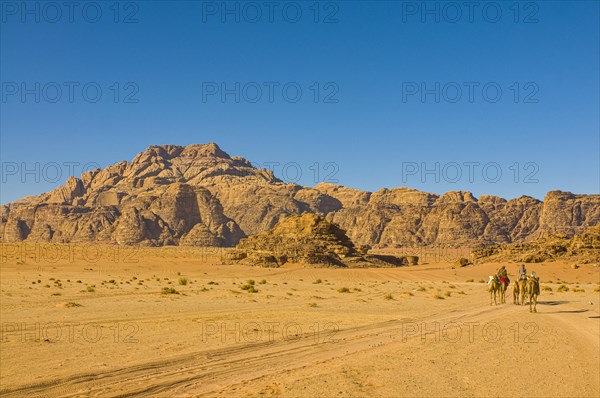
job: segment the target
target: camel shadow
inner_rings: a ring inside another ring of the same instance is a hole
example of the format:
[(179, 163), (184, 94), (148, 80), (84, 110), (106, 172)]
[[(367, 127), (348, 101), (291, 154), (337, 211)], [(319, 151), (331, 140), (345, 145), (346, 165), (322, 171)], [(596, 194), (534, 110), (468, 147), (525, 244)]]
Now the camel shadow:
[(577, 310), (567, 310), (552, 312), (553, 313), (582, 313), (590, 311), (587, 309), (579, 309)]
[(541, 305), (549, 305), (554, 306), (558, 305), (565, 304), (569, 303), (569, 301), (538, 301), (538, 304)]

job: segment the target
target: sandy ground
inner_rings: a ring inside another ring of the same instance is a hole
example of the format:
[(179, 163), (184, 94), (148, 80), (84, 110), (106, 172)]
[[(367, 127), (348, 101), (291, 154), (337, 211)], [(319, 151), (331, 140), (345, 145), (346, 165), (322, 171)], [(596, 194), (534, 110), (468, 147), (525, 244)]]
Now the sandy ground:
[[(528, 267), (541, 275), (543, 290), (535, 313), (512, 303), (512, 287), (507, 294), (507, 304), (491, 306), (484, 282), (499, 264), (486, 264), (454, 269), (446, 261), (396, 269), (315, 269), (298, 265), (275, 269), (220, 264), (215, 249), (187, 248), (128, 249), (100, 246), (2, 245), (0, 304), (1, 329), (0, 362), (1, 397), (46, 396), (198, 396), (383, 397), (414, 396), (448, 397), (459, 396), (490, 397), (600, 397), (600, 316), (599, 265), (586, 263), (574, 270), (569, 263), (546, 263)], [(250, 279), (254, 280), (255, 294), (240, 289)], [(161, 294), (162, 288), (174, 288), (179, 294)], [(510, 272), (516, 273), (517, 265), (506, 263)], [(187, 285), (178, 284), (182, 277), (188, 281)], [(570, 290), (559, 292), (561, 284)]]

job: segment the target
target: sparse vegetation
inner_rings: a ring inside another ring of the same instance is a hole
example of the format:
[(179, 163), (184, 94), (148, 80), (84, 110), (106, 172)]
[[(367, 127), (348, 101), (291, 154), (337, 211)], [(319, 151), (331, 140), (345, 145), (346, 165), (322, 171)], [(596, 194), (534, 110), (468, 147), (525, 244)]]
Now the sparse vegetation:
[(467, 279), (466, 281), (467, 283), (471, 283), (474, 282), (474, 279)]
[(250, 293), (257, 293), (258, 291), (255, 287), (255, 281), (253, 280), (248, 280), (247, 279), (246, 284), (240, 286), (241, 291), (242, 290), (245, 290)]
[(394, 298), (392, 294), (390, 293), (389, 293), (385, 295), (384, 298), (386, 300), (393, 300)]
[(573, 292), (585, 292), (585, 289), (580, 288), (577, 288), (573, 289)]
[(559, 286), (557, 290), (557, 292), (565, 292), (569, 291), (569, 289), (566, 285), (562, 284), (564, 285)]
[(175, 289), (171, 287), (164, 287), (161, 292), (161, 294), (179, 294), (179, 292)]
[(340, 293), (350, 293), (350, 289), (346, 287), (343, 287), (337, 290)]
[(179, 277), (178, 284), (182, 286), (186, 286), (188, 283), (188, 279), (184, 277), (181, 277), (180, 279)]
[(436, 294), (432, 297), (435, 299), (439, 300), (443, 300), (445, 298), (439, 294)]
[(543, 288), (542, 286), (542, 291), (547, 291), (552, 292), (553, 290), (552, 288), (548, 286), (544, 286)]
[(322, 280), (321, 279), (317, 279), (312, 283), (315, 284), (321, 284), (322, 282)]

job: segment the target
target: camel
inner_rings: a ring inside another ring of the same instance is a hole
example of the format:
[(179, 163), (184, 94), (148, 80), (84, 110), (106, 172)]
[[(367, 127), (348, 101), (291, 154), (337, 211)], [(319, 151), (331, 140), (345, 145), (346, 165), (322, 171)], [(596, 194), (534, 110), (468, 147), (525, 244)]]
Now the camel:
[(514, 283), (513, 292), (513, 303), (516, 305), (520, 304), (523, 305), (525, 304), (526, 284), (526, 280), (522, 279), (520, 279)]
[[(490, 276), (490, 279), (488, 283), (488, 290), (490, 293), (490, 305), (496, 305), (497, 305), (497, 303), (496, 299), (497, 295), (500, 291), (501, 287), (501, 283), (499, 283), (495, 277)], [(493, 304), (492, 303), (492, 297), (493, 299)]]
[(500, 302), (501, 304), (505, 304), (506, 302), (506, 297), (505, 297), (508, 285), (507, 283), (501, 282), (500, 281), (498, 291), (500, 295)]
[(537, 298), (540, 293), (540, 288), (539, 279), (536, 277), (532, 277), (527, 280), (526, 285), (526, 293), (529, 299), (530, 312), (537, 312), (536, 308), (537, 302)]

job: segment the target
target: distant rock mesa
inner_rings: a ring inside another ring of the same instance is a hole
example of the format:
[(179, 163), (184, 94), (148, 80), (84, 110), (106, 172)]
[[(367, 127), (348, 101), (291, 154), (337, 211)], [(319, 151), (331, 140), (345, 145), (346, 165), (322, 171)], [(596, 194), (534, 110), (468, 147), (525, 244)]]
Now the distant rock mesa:
[(579, 195), (558, 191), (549, 192), (543, 202), (527, 196), (510, 200), (492, 196), (481, 196), (478, 200), (469, 192), (456, 191), (438, 195), (407, 188), (382, 189), (372, 193), (323, 182), (312, 188), (279, 181), (271, 171), (255, 168), (244, 158), (230, 156), (213, 143), (184, 146), (165, 145), (150, 147), (129, 162), (123, 161), (103, 169), (86, 172), (78, 178), (70, 177), (64, 185), (43, 195), (27, 197), (0, 207), (0, 236), (3, 242), (95, 242), (150, 246), (173, 245), (216, 246), (234, 246), (243, 238), (270, 230), (284, 217), (306, 213), (317, 214), (340, 226), (356, 244), (377, 247), (408, 247), (438, 245), (489, 245), (524, 241), (551, 233), (559, 233), (570, 237), (600, 222), (600, 195)]

